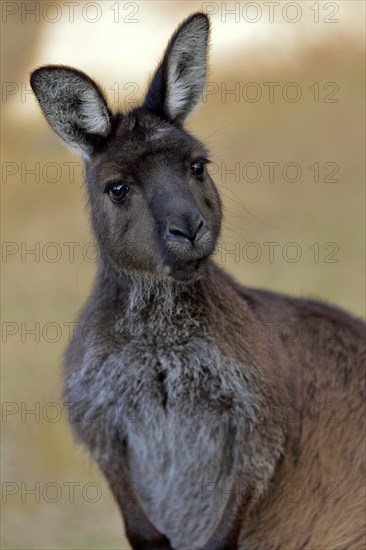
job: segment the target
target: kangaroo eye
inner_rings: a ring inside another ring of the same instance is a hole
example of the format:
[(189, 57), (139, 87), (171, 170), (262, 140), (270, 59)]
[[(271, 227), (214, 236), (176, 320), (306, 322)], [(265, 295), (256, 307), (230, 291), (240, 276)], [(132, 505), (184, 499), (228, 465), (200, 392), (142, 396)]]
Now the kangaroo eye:
[(123, 201), (127, 195), (129, 191), (129, 187), (128, 186), (121, 183), (111, 183), (107, 188), (108, 193), (111, 200), (116, 203), (119, 203)]
[(193, 175), (199, 178), (202, 178), (203, 174), (204, 174), (205, 166), (203, 162), (201, 161), (196, 161), (191, 164), (191, 170)]

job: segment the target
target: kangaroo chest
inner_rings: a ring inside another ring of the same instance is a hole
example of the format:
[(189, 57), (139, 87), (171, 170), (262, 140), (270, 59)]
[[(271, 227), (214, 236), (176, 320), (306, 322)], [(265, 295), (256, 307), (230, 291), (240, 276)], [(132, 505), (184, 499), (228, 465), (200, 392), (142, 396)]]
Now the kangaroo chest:
[(213, 342), (206, 338), (192, 336), (186, 340), (171, 338), (166, 333), (165, 338), (136, 337), (128, 341), (122, 339), (106, 351), (104, 344), (91, 346), (84, 356), (73, 386), (84, 402), (84, 410), (92, 405), (97, 421), (87, 424), (82, 418), (77, 429), (99, 463), (113, 463), (114, 453), (122, 453), (115, 441), (123, 441), (132, 484), (136, 489), (150, 518), (162, 532), (168, 533), (178, 547), (181, 541), (192, 540), (192, 546), (204, 540), (212, 529), (231, 489), (235, 461), (236, 443), (246, 430), (246, 411), (254, 403), (241, 369), (223, 357)]

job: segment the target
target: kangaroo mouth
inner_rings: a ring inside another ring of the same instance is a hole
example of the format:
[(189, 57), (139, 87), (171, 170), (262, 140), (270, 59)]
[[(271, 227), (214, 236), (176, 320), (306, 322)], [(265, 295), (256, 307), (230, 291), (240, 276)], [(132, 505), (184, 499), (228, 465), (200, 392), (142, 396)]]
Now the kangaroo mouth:
[(165, 247), (162, 256), (164, 266), (164, 270), (166, 274), (178, 281), (189, 281), (202, 275), (208, 260), (214, 251), (214, 242), (212, 238), (205, 240), (207, 241), (200, 246), (182, 246), (180, 242), (178, 246), (173, 246)]

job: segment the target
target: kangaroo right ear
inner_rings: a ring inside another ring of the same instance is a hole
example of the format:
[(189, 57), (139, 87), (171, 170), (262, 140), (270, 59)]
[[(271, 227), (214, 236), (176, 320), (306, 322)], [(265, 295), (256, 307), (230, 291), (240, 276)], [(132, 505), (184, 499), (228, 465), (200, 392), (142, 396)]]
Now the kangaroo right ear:
[(30, 83), (48, 123), (63, 141), (74, 151), (82, 152), (87, 158), (92, 151), (111, 131), (111, 115), (102, 92), (95, 82), (85, 74), (69, 67), (49, 65), (39, 68), (31, 74)]
[(198, 12), (192, 15), (181, 24), (173, 35), (168, 45), (163, 59), (152, 80), (145, 99), (144, 106), (166, 118), (175, 122), (182, 123), (201, 99), (206, 79), (207, 54), (209, 33), (209, 20), (206, 14)]

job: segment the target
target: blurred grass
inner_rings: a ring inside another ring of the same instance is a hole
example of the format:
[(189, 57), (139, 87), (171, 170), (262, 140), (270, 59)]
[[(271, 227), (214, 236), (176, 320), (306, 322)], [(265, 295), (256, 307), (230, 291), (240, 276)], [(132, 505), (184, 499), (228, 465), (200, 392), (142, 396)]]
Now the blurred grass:
[[(357, 42), (334, 40), (321, 43), (275, 66), (261, 62), (247, 66), (239, 55), (224, 67), (212, 67), (209, 81), (224, 82), (230, 90), (236, 82), (299, 82), (304, 90), (303, 99), (294, 105), (277, 99), (272, 105), (265, 99), (257, 103), (221, 101), (219, 95), (210, 96), (197, 115), (190, 120), (189, 127), (197, 136), (206, 140), (216, 163), (226, 162), (229, 169), (236, 162), (297, 162), (303, 167), (303, 178), (299, 183), (269, 182), (265, 176), (257, 183), (237, 182), (229, 175), (224, 183), (220, 174), (213, 176), (224, 198), (225, 218), (222, 238), (228, 249), (239, 243), (240, 250), (249, 241), (261, 244), (265, 257), (256, 263), (238, 261), (230, 254), (221, 263), (244, 284), (327, 300), (360, 316), (364, 315), (364, 59), (362, 45)], [(59, 242), (64, 254), (59, 262), (21, 260), (20, 254), (9, 257), (2, 267), (2, 300), (3, 322), (25, 323), (29, 329), (38, 321), (42, 327), (52, 321), (64, 328), (58, 342), (35, 341), (30, 334), (23, 343), (19, 333), (9, 338), (2, 350), (2, 398), (4, 402), (26, 403), (28, 408), (60, 400), (60, 369), (62, 353), (68, 341), (68, 331), (63, 323), (71, 323), (88, 294), (96, 265), (83, 260), (79, 247), (73, 263), (68, 261), (64, 242), (88, 243), (91, 239), (82, 186), (82, 169), (80, 164), (74, 184), (68, 181), (65, 168), (58, 183), (34, 182), (31, 176), (22, 184), (18, 174), (2, 184), (2, 237), (4, 242), (25, 243), (31, 248), (36, 243)], [(75, 490), (75, 502), (70, 503), (65, 490), (57, 503), (35, 502), (31, 494), (22, 502), (19, 494), (8, 498), (2, 512), (2, 548), (129, 548), (122, 536), (121, 520), (109, 491), (94, 466), (74, 444), (64, 413), (60, 422), (36, 421), (30, 416), (22, 423), (20, 414), (14, 414), (3, 425), (2, 481), (33, 486), (36, 481), (44, 483), (95, 482), (101, 484), (102, 496), (96, 503), (85, 502), (79, 490)], [(64, 149), (39, 114), (37, 122), (14, 116), (14, 108), (5, 104), (2, 123), (3, 161), (32, 164), (75, 162), (79, 160)], [(304, 255), (298, 263), (285, 262), (277, 251), (274, 263), (268, 262), (263, 242), (280, 242), (279, 252), (286, 243), (298, 242)], [(337, 82), (340, 87), (338, 104), (314, 103), (312, 94), (304, 91), (315, 82)], [(317, 161), (321, 164), (332, 161), (340, 166), (339, 183), (315, 183), (307, 167)], [(314, 262), (310, 246), (334, 241), (339, 246), (338, 263)]]
[[(239, 161), (242, 165), (252, 162), (262, 167), (262, 178), (256, 183), (245, 181), (235, 182), (235, 175), (219, 175), (218, 186), (224, 195), (226, 213), (223, 236), (228, 251), (238, 242), (242, 251), (244, 243), (253, 241), (259, 244), (263, 253), (262, 259), (255, 263), (240, 261), (233, 255), (219, 256), (227, 268), (243, 283), (325, 300), (363, 316), (365, 312), (364, 289), (364, 184), (365, 169), (364, 158), (364, 55), (361, 46), (351, 41), (325, 42), (296, 56), (296, 60), (280, 66), (244, 67), (239, 58), (231, 61), (238, 68), (234, 71), (230, 67), (224, 72), (217, 75), (214, 67), (211, 81), (225, 81), (228, 90), (233, 90), (239, 74), (246, 75), (240, 81), (260, 83), (279, 82), (274, 104), (264, 100), (253, 103), (228, 101), (220, 104), (219, 93), (210, 98), (192, 125), (201, 136), (209, 135), (220, 127), (227, 134), (226, 143), (235, 145), (227, 148), (211, 143), (215, 163), (225, 161), (229, 171)], [(312, 92), (307, 88), (315, 83), (335, 82), (339, 85), (338, 103), (314, 103)], [(315, 182), (310, 166), (317, 162), (322, 166), (329, 161), (339, 166), (338, 183)], [(288, 82), (300, 83), (303, 95), (299, 103), (288, 103), (281, 99), (279, 90)], [(298, 183), (285, 182), (278, 172), (287, 162), (296, 162), (302, 167), (302, 177)], [(335, 242), (340, 251), (333, 257), (339, 261), (331, 264), (324, 261), (333, 248), (321, 251), (319, 263), (315, 263), (313, 253), (310, 248), (317, 241), (321, 249), (327, 242)], [(285, 262), (281, 255), (282, 249), (290, 242), (298, 242), (302, 252), (301, 260), (296, 263)], [(270, 183), (264, 162), (280, 162), (274, 183)], [(273, 263), (269, 263), (264, 242), (278, 242)], [(220, 131), (212, 138), (215, 143)]]

